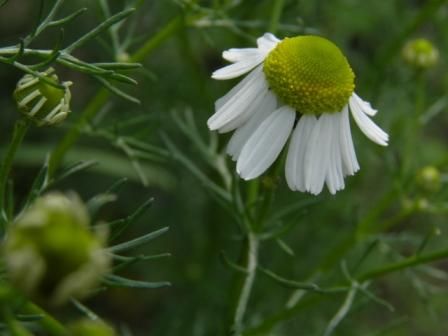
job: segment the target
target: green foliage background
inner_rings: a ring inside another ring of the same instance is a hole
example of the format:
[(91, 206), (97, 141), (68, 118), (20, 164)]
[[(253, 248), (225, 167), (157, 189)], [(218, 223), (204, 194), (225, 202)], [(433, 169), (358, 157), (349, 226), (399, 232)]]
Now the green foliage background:
[[(318, 197), (289, 191), (283, 177), (270, 171), (262, 183), (278, 182), (270, 214), (274, 217), (292, 206), (298, 208), (283, 219), (289, 225), (280, 243), (267, 239), (260, 249), (260, 265), (287, 279), (315, 283), (324, 288), (346, 285), (342, 264), (354, 278), (414, 255), (422, 247), (421, 254), (447, 249), (448, 172), (448, 74), (448, 8), (447, 1), (389, 0), (274, 1), (270, 0), (226, 1), (138, 1), (138, 10), (129, 20), (137, 23), (132, 45), (127, 52), (131, 54), (160, 31), (167, 34), (141, 62), (145, 67), (132, 73), (140, 85), (122, 88), (142, 101), (139, 106), (112, 95), (105, 101), (96, 117), (84, 127), (81, 136), (65, 157), (65, 163), (94, 159), (98, 164), (54, 186), (60, 190), (76, 190), (83, 199), (89, 199), (123, 177), (130, 179), (120, 189), (117, 202), (105, 206), (97, 216), (101, 221), (126, 216), (151, 196), (155, 199), (152, 208), (121, 239), (125, 240), (167, 225), (171, 231), (136, 253), (171, 252), (171, 258), (136, 264), (126, 270), (126, 275), (134, 279), (157, 281), (170, 280), (172, 287), (153, 290), (110, 289), (87, 301), (86, 305), (117, 328), (129, 327), (133, 335), (226, 335), (239, 274), (223, 262), (222, 255), (238, 264), (243, 243), (234, 216), (220, 206), (206, 185), (189, 171), (166, 146), (166, 138), (207, 177), (221, 184), (218, 174), (208, 164), (197, 145), (182, 132), (175, 120), (186, 127), (185, 112), (193, 118), (197, 127), (196, 133), (207, 143), (218, 139), (218, 153), (214, 157), (225, 161), (234, 180), (234, 163), (222, 153), (229, 136), (211, 137), (205, 122), (214, 110), (214, 102), (235, 84), (236, 80), (220, 82), (211, 80), (210, 73), (224, 64), (220, 53), (227, 48), (254, 46), (255, 38), (274, 27), (279, 38), (301, 34), (320, 34), (335, 42), (345, 53), (356, 73), (356, 92), (380, 111), (374, 120), (391, 135), (390, 146), (382, 149), (364, 138), (356, 127), (352, 128), (361, 169), (357, 175), (346, 180), (346, 188), (333, 197), (326, 191)], [(447, 263), (442, 261), (375, 277), (367, 288), (377, 299), (361, 294), (357, 296), (347, 316), (335, 330), (334, 335), (445, 335), (447, 330), (448, 284)], [(343, 302), (346, 294), (308, 293), (293, 310), (285, 306), (295, 290), (258, 271), (245, 319), (246, 335), (321, 335)], [(15, 195), (18, 202), (25, 197), (48, 152), (58, 144), (68, 129), (75, 127), (78, 118), (100, 88), (91, 77), (57, 66), (60, 78), (73, 81), (73, 112), (68, 121), (58, 128), (34, 128), (28, 134), (16, 157), (13, 173)], [(11, 0), (0, 11), (0, 40), (3, 45), (14, 44), (33, 28), (39, 1)], [(16, 82), (24, 74), (3, 64), (0, 68), (0, 154), (8, 143), (17, 114), (12, 95)], [(405, 42), (414, 37), (427, 37), (440, 51), (440, 63), (426, 71), (417, 71), (403, 61), (400, 53)], [(65, 29), (64, 39), (71, 40), (103, 19), (97, 1), (81, 0), (65, 2), (62, 11), (68, 13), (85, 6), (89, 10)], [(100, 62), (114, 59), (107, 33), (76, 52), (80, 58)], [(124, 136), (161, 148), (163, 155), (136, 159), (123, 152), (118, 140)], [(442, 173), (442, 189), (429, 193), (422, 191), (417, 182), (418, 170), (427, 165), (436, 166)], [(50, 31), (34, 43), (40, 48), (51, 48), (58, 36), (57, 32)], [(79, 314), (71, 307), (53, 313), (62, 321)], [(125, 1), (110, 0), (112, 12), (121, 10)], [(136, 172), (136, 163), (146, 179), (147, 187)], [(251, 183), (238, 181), (243, 194)], [(275, 7), (282, 9), (277, 21)], [(281, 249), (284, 242), (292, 251)]]

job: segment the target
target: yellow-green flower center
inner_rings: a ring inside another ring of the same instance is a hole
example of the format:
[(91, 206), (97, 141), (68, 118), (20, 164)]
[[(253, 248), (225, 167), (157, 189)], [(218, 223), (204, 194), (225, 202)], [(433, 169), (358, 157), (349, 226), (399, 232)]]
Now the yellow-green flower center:
[(354, 74), (347, 60), (338, 47), (328, 40), (317, 36), (300, 36), (285, 39), (276, 46), (267, 57), (264, 63), (264, 72), (270, 87), (283, 103), (295, 108), (297, 112), (305, 114), (316, 114), (340, 112), (347, 103), (354, 89)]

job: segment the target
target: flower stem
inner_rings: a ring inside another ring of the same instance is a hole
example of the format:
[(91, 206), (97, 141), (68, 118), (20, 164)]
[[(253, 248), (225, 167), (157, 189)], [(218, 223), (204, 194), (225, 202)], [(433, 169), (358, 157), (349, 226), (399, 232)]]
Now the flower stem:
[(230, 333), (235, 336), (238, 336), (242, 334), (242, 330), (244, 317), (252, 290), (256, 274), (258, 262), (258, 254), (259, 242), (257, 237), (253, 232), (249, 232), (246, 238), (244, 249), (245, 257), (245, 267), (246, 271), (243, 276), (243, 280), (236, 303)]
[(0, 168), (0, 209), (1, 213), (0, 218), (0, 229), (2, 232), (5, 228), (8, 218), (7, 211), (5, 203), (5, 198), (8, 180), (8, 178), (12, 165), (15, 155), (29, 127), (29, 121), (23, 119), (19, 119), (15, 124), (11, 141), (6, 149), (6, 153)]

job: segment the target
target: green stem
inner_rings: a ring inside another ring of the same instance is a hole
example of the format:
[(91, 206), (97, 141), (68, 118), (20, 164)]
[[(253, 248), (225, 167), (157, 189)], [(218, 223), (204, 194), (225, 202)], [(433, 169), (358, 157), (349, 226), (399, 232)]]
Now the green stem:
[(247, 236), (244, 248), (245, 259), (245, 269), (246, 271), (243, 275), (243, 280), (236, 302), (232, 322), (232, 326), (230, 331), (231, 335), (238, 336), (242, 334), (243, 322), (245, 314), (254, 283), (258, 263), (259, 243), (258, 239), (253, 232), (249, 232)]
[(360, 282), (383, 276), (387, 274), (408, 268), (414, 266), (425, 263), (433, 262), (439, 260), (443, 259), (448, 258), (448, 248), (432, 252), (425, 255), (415, 256), (415, 255), (402, 260), (398, 262), (387, 265), (367, 272), (358, 277)]
[(79, 118), (76, 122), (74, 126), (70, 128), (70, 129), (52, 152), (49, 160), (48, 175), (53, 178), (56, 170), (61, 163), (66, 153), (74, 144), (79, 137), (82, 129), (97, 113), (106, 103), (109, 96), (109, 92), (103, 88), (97, 93), (84, 110)]
[(45, 57), (49, 56), (54, 52), (51, 50), (39, 49), (35, 49), (25, 48), (21, 50), (20, 48), (16, 47), (2, 47), (4, 48), (0, 48), (0, 55), (3, 56), (8, 56), (15, 55), (21, 52), (25, 55), (31, 55)]
[[(60, 165), (67, 151), (75, 144), (81, 133), (81, 129), (91, 120), (106, 103), (110, 95), (110, 94), (107, 90), (103, 88), (95, 95), (80, 116), (73, 127), (67, 132), (63, 138), (50, 155), (49, 168), (48, 173), (50, 177), (54, 177), (55, 172)], [(170, 21), (157, 33), (149, 39), (148, 39), (146, 43), (130, 57), (131, 62), (140, 62), (162, 43), (183, 26), (183, 20), (180, 16)]]
[(275, 34), (278, 28), (278, 24), (280, 20), (285, 1), (283, 0), (275, 0), (273, 4), (271, 18), (269, 28), (269, 32)]
[(67, 332), (64, 326), (45, 311), (41, 308), (33, 303), (29, 302), (24, 307), (22, 311), (23, 313), (35, 315), (40, 315), (41, 319), (39, 321), (39, 325), (47, 332), (44, 334), (51, 336), (56, 336), (67, 335)]
[(140, 49), (135, 52), (130, 58), (132, 62), (140, 62), (144, 60), (149, 54), (163, 42), (183, 27), (184, 23), (182, 16), (178, 16), (170, 21), (158, 32), (154, 36), (147, 40)]
[(15, 124), (11, 141), (7, 147), (5, 156), (2, 161), (3, 161), (0, 170), (0, 209), (1, 213), (0, 224), (0, 229), (2, 230), (5, 228), (8, 218), (5, 202), (5, 197), (9, 175), (15, 155), (29, 127), (29, 121), (23, 119), (19, 119)]

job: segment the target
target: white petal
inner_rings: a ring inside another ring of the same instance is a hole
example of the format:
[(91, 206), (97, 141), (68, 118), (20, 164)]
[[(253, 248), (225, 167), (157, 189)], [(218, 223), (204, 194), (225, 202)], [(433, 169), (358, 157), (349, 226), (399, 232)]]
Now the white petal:
[(240, 119), (240, 122), (244, 122), (251, 115), (247, 115), (248, 109), (256, 98), (260, 95), (264, 95), (268, 88), (261, 66), (254, 70), (224, 96), (215, 103), (216, 111), (208, 120), (207, 124), (210, 130), (215, 130), (223, 128), (236, 119)]
[(309, 138), (314, 127), (317, 121), (316, 117), (313, 115), (303, 115), (300, 119), (292, 135), (286, 160), (285, 169), (286, 181), (291, 190), (295, 190), (306, 191), (305, 184), (305, 153), (309, 142)]
[(237, 160), (241, 152), (243, 147), (250, 137), (264, 120), (272, 113), (275, 111), (277, 102), (275, 97), (270, 90), (263, 97), (258, 104), (253, 105), (254, 110), (249, 120), (243, 125), (235, 131), (230, 140), (227, 147), (227, 152), (232, 158), (235, 162)]
[(348, 106), (345, 106), (341, 112), (340, 125), (340, 141), (339, 139), (341, 150), (343, 167), (343, 171), (344, 175), (354, 175), (360, 168), (356, 155), (353, 143), (350, 126), (348, 111)]
[(240, 49), (236, 48), (230, 49), (223, 52), (223, 58), (234, 63), (217, 70), (212, 74), (212, 78), (220, 80), (224, 80), (238, 77), (248, 72), (261, 63), (262, 63), (269, 53), (280, 41), (273, 34), (267, 33), (257, 39), (257, 44), (258, 48), (244, 48)]
[(265, 53), (258, 52), (253, 55), (245, 57), (241, 60), (237, 62), (219, 69), (212, 73), (212, 79), (223, 80), (230, 79), (238, 77), (250, 71), (258, 65), (264, 61), (265, 57)]
[(233, 63), (241, 61), (247, 58), (250, 58), (260, 54), (260, 51), (256, 48), (243, 48), (241, 49), (237, 48), (233, 48), (228, 50), (227, 50), (222, 53), (222, 57), (226, 60)]
[(280, 42), (280, 40), (270, 33), (265, 33), (263, 36), (257, 39), (257, 45), (259, 50), (267, 54), (268, 53), (273, 49), (277, 46), (276, 45)]
[(305, 156), (305, 182), (306, 190), (313, 194), (317, 195), (321, 192), (323, 187), (330, 162), (331, 144), (333, 139), (332, 132), (332, 121), (330, 113), (324, 113), (319, 118), (311, 134)]
[[(227, 123), (222, 127), (221, 126), (218, 130), (219, 133), (225, 133), (234, 130), (243, 126), (249, 121), (249, 119), (253, 118), (255, 113), (260, 109), (263, 104), (265, 97), (270, 93), (267, 88), (258, 95), (254, 98), (252, 102), (247, 108), (247, 109), (235, 118)], [(275, 110), (275, 107), (270, 109), (271, 112)]]
[(373, 117), (374, 116), (376, 115), (378, 111), (377, 110), (372, 108), (370, 103), (361, 99), (356, 93), (353, 93), (352, 96), (354, 105), (355, 104), (357, 104), (360, 109), (366, 114)]
[(278, 156), (285, 144), (291, 132), (294, 122), (296, 113), (293, 109), (287, 106), (283, 106), (270, 115), (255, 131), (244, 146), (237, 162), (237, 171), (242, 178), (247, 180), (255, 178), (259, 176), (268, 169)]
[(255, 69), (245, 77), (226, 94), (215, 102), (215, 110), (217, 111), (221, 108), (239, 92), (243, 87), (247, 85), (249, 81), (255, 82), (255, 78), (253, 77), (258, 77), (258, 78), (262, 77), (261, 80), (265, 79), (264, 78), (261, 67)]
[(337, 191), (341, 190), (345, 187), (343, 171), (342, 167), (342, 163), (341, 146), (339, 141), (341, 132), (340, 128), (342, 113), (330, 113), (329, 116), (331, 128), (331, 132), (330, 153), (329, 160), (328, 169), (326, 177), (326, 184), (331, 194), (335, 194)]
[(378, 127), (363, 111), (356, 102), (356, 98), (352, 96), (349, 101), (349, 104), (352, 115), (361, 131), (371, 140), (376, 143), (383, 146), (387, 146), (388, 138), (388, 134)]

